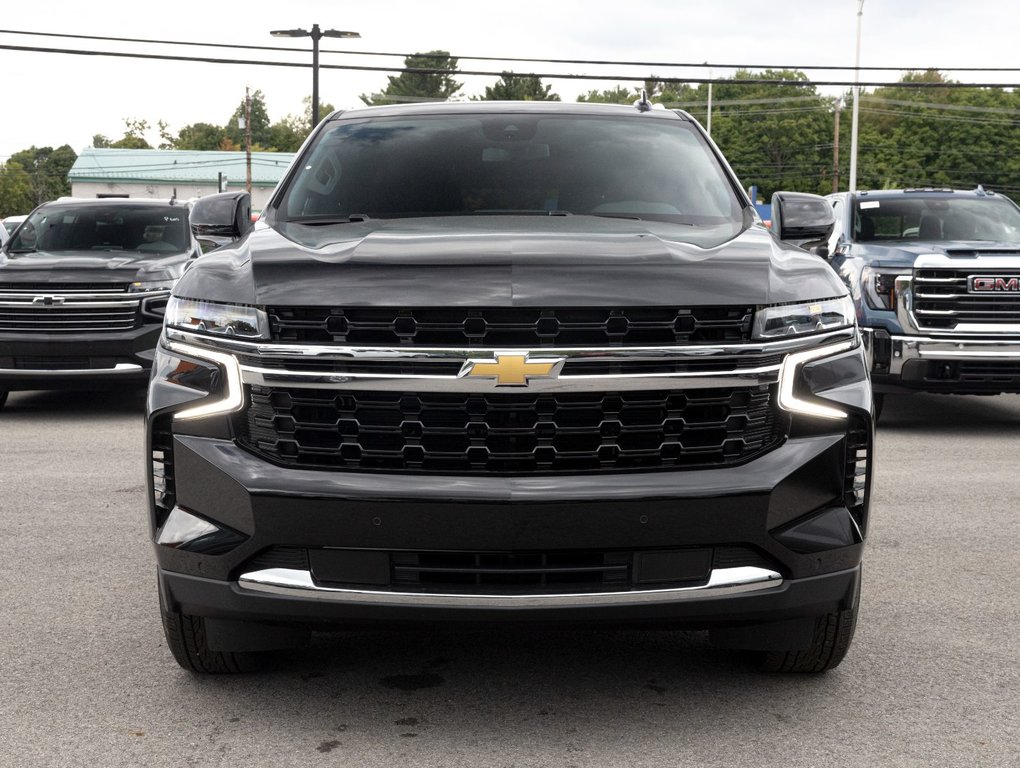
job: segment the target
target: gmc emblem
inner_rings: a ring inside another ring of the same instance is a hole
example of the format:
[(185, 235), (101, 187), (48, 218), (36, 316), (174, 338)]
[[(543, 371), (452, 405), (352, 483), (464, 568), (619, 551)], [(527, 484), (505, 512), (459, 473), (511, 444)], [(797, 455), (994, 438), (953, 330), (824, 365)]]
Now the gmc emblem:
[(969, 292), (974, 293), (1004, 292), (1009, 293), (1020, 293), (1020, 276), (1005, 276), (983, 275), (981, 276), (969, 276)]

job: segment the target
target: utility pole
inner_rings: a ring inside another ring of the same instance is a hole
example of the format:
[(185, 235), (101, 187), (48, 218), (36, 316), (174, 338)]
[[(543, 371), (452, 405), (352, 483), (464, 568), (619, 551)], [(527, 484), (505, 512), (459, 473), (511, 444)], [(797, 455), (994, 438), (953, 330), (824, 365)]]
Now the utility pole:
[(713, 86), (712, 79), (712, 71), (710, 68), (709, 73), (709, 80), (707, 90), (707, 123), (706, 130), (708, 135), (711, 136), (712, 128), (712, 92)]
[(849, 192), (856, 192), (857, 186), (857, 167), (858, 133), (860, 90), (859, 81), (860, 54), (861, 36), (861, 28), (864, 0), (859, 0), (859, 4), (857, 16), (857, 28), (854, 85), (853, 90), (852, 131), (851, 143)]
[(246, 155), (246, 190), (250, 195), (252, 188), (251, 146), (251, 102), (249, 93), (249, 89), (246, 85), (245, 110), (245, 133)]
[(832, 174), (833, 181), (832, 192), (835, 193), (839, 192), (839, 170), (840, 126), (840, 118), (843, 105), (843, 100), (841, 96), (837, 101), (835, 106), (834, 129), (833, 171)]

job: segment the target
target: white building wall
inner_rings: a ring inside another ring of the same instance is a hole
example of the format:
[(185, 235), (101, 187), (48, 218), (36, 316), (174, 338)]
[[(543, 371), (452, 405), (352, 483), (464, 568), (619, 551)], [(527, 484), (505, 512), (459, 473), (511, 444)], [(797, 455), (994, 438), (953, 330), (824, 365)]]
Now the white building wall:
[[(181, 201), (217, 193), (216, 185), (131, 183), (121, 181), (113, 182), (84, 182), (72, 181), (72, 197), (91, 198), (102, 196), (123, 195), (134, 198), (170, 199), (176, 187), (177, 199)], [(252, 187), (252, 211), (262, 211), (272, 194), (273, 188), (263, 187)], [(243, 185), (228, 184), (228, 191), (234, 191), (243, 187)]]

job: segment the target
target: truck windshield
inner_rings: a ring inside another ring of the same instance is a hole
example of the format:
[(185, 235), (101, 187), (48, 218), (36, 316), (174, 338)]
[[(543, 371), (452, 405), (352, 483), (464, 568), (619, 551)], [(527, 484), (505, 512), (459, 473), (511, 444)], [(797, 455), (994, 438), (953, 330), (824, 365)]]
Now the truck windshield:
[(855, 206), (854, 229), (854, 240), (860, 242), (906, 241), (986, 241), (1014, 243), (1020, 242), (1020, 209), (1008, 200), (1001, 197), (957, 197), (941, 196), (937, 198), (909, 197), (889, 199), (858, 199)]
[(298, 172), (281, 202), (280, 219), (293, 221), (350, 217), (389, 218), (423, 216), (532, 214), (547, 215), (590, 215), (661, 221), (698, 227), (741, 229), (744, 211), (722, 168), (699, 133), (684, 121), (584, 115), (501, 113), (342, 120), (324, 131), (298, 164)]
[(186, 251), (190, 246), (187, 213), (182, 206), (121, 205), (112, 206), (98, 203), (94, 205), (55, 205), (45, 206), (33, 212), (8, 245), (8, 252), (15, 256), (19, 253), (42, 251), (52, 255), (77, 254), (87, 250), (96, 256), (104, 252), (115, 253), (131, 252), (169, 255)]

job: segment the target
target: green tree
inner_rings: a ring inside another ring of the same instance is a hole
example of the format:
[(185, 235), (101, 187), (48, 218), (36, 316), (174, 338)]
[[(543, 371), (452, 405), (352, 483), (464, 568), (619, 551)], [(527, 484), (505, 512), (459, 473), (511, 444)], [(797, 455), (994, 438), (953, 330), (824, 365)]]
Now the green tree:
[(29, 175), (20, 163), (12, 159), (0, 166), (0, 218), (20, 214), (28, 213), (36, 204), (33, 194), (32, 181)]
[[(783, 81), (778, 83), (744, 84), (721, 81), (713, 85), (712, 137), (724, 153), (744, 185), (756, 184), (767, 201), (773, 192), (781, 189), (820, 193), (832, 192), (832, 160), (834, 117), (834, 100), (819, 95), (814, 86), (793, 84), (789, 81), (807, 83), (809, 78), (801, 72), (789, 70), (766, 70), (760, 73), (742, 70), (735, 73), (732, 80), (758, 79)], [(700, 84), (697, 88), (677, 91), (681, 99), (698, 104), (689, 110), (697, 119), (707, 122), (707, 84)]]
[(463, 84), (454, 79), (458, 64), (458, 58), (450, 56), (447, 51), (435, 50), (406, 57), (404, 62), (405, 70), (398, 76), (388, 76), (388, 84), (385, 90), (380, 93), (369, 95), (362, 94), (360, 97), (365, 104), (370, 105), (414, 102), (423, 101), (445, 101), (459, 92)]
[(7, 166), (16, 165), (23, 169), (29, 185), (30, 207), (34, 207), (43, 202), (65, 195), (69, 195), (71, 190), (68, 173), (77, 158), (76, 152), (68, 145), (63, 145), (55, 149), (49, 147), (39, 148), (33, 147), (13, 154), (7, 162)]
[(577, 102), (594, 103), (627, 104), (632, 102), (635, 98), (634, 94), (632, 89), (622, 86), (613, 87), (615, 88), (600, 91), (596, 90), (591, 90), (577, 97)]
[(526, 75), (519, 75), (512, 72), (503, 72), (500, 79), (493, 86), (485, 88), (485, 93), (477, 100), (506, 100), (529, 101), (560, 101), (560, 97), (554, 93), (550, 93), (552, 85), (543, 85), (540, 78), (532, 74)]
[(290, 115), (270, 126), (269, 137), (269, 151), (296, 152), (310, 132), (308, 119), (303, 116)]
[(108, 148), (111, 144), (111, 140), (106, 136), (102, 134), (95, 134), (92, 139), (91, 146), (94, 148)]
[[(954, 83), (936, 70), (905, 73), (900, 83), (929, 83), (932, 87), (910, 88), (899, 84), (877, 88), (861, 97), (857, 185), (860, 189), (875, 188), (934, 187), (972, 188), (979, 184), (1020, 199), (1020, 124), (1015, 117), (1020, 111), (1020, 94), (999, 88), (948, 87)], [(847, 132), (841, 136), (840, 160), (843, 173), (848, 173), (850, 137)]]
[[(269, 146), (270, 120), (266, 106), (264, 94), (260, 89), (249, 94), (250, 100), (251, 139), (252, 143), (262, 146)], [(225, 134), (232, 144), (242, 149), (245, 145), (245, 129), (241, 127), (246, 114), (246, 105), (243, 98), (239, 105), (230, 118), (225, 128)]]
[(141, 119), (124, 118), (125, 133), (122, 138), (108, 145), (112, 148), (143, 149), (150, 149), (152, 148), (144, 136), (150, 127), (148, 121)]
[(210, 123), (199, 122), (185, 126), (179, 131), (174, 143), (174, 148), (182, 150), (214, 151), (220, 149), (221, 144), (226, 137), (226, 132), (224, 128)]

